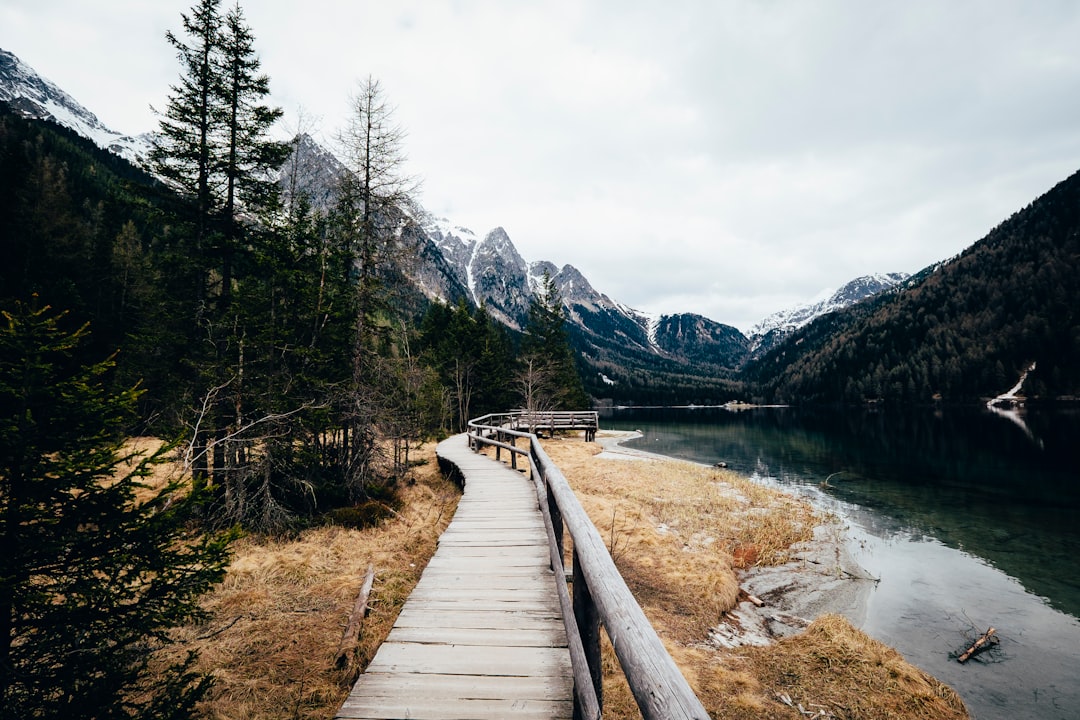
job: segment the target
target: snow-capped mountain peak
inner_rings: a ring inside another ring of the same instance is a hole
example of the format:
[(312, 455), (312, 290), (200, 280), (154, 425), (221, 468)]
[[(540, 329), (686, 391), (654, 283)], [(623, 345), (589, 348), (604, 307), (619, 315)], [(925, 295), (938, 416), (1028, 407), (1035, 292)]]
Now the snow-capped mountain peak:
[(808, 324), (817, 318), (848, 306), (884, 291), (904, 281), (910, 276), (906, 273), (877, 273), (856, 278), (833, 292), (825, 291), (814, 301), (774, 313), (765, 318), (751, 329), (749, 335), (752, 342), (752, 353), (761, 354), (777, 344), (783, 338)]
[(91, 140), (100, 147), (121, 156), (138, 165), (144, 164), (151, 147), (151, 134), (147, 133), (136, 136), (131, 136), (109, 129), (92, 113), (54, 83), (44, 78), (12, 53), (0, 48), (0, 99), (24, 116), (42, 120), (50, 120), (68, 128)]

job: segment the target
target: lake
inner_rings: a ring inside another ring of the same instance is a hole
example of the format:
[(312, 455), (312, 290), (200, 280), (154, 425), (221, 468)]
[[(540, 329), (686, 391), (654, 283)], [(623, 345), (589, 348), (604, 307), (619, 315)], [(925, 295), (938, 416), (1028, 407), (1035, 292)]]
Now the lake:
[[(626, 446), (708, 464), (721, 463), (762, 483), (780, 485), (806, 495), (847, 522), (851, 553), (878, 582), (870, 596), (863, 630), (899, 650), (907, 659), (956, 688), (975, 718), (1080, 718), (1080, 411), (1026, 411), (1021, 414), (996, 412), (981, 407), (913, 410), (757, 408), (735, 412), (719, 408), (639, 408), (602, 411), (601, 428), (640, 430), (644, 435)], [(1002, 640), (997, 648), (963, 665), (950, 658), (969, 639), (993, 625)]]

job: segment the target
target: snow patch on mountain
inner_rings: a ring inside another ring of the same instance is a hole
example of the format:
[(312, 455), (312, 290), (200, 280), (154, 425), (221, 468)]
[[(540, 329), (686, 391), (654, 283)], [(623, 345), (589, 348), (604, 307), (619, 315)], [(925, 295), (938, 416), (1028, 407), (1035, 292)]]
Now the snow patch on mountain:
[(750, 338), (757, 338), (776, 330), (792, 332), (808, 324), (818, 317), (838, 310), (888, 289), (907, 279), (908, 273), (879, 273), (856, 278), (835, 291), (826, 290), (809, 303), (773, 313), (751, 328), (749, 334)]
[(42, 77), (38, 73), (12, 53), (0, 49), (0, 101), (6, 102), (19, 113), (27, 117), (40, 120), (51, 120), (89, 139), (100, 147), (123, 157), (136, 165), (144, 166), (152, 146), (153, 133), (147, 133), (134, 136), (128, 135), (109, 129), (91, 112), (52, 82)]

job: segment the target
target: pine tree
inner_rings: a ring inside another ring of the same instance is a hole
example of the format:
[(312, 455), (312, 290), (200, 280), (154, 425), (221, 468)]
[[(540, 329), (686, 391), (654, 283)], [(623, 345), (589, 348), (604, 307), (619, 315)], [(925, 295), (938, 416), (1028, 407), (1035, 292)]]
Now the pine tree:
[(0, 535), (4, 548), (0, 563), (0, 718), (185, 718), (208, 686), (208, 679), (192, 673), (193, 656), (150, 678), (148, 671), (173, 626), (200, 615), (197, 598), (222, 578), (227, 557), (227, 538), (190, 537), (185, 527), (193, 498), (174, 482), (152, 492), (143, 482), (162, 454), (142, 458), (121, 448), (139, 393), (135, 388), (114, 393), (106, 388), (112, 360), (85, 367), (72, 360), (87, 328), (65, 331), (63, 315), (19, 305), (4, 313), (0, 329)]
[(589, 406), (589, 399), (581, 381), (566, 327), (566, 315), (561, 295), (552, 277), (545, 271), (539, 289), (530, 302), (517, 378), (520, 397), (526, 409), (533, 411), (564, 409), (580, 409)]
[(343, 425), (342, 452), (345, 485), (353, 497), (366, 496), (373, 485), (386, 485), (387, 479), (378, 477), (379, 453), (379, 418), (386, 408), (379, 387), (381, 380), (379, 354), (392, 344), (389, 334), (393, 326), (388, 317), (391, 313), (385, 299), (384, 282), (396, 261), (396, 228), (401, 217), (400, 208), (415, 185), (401, 172), (405, 159), (402, 147), (404, 132), (394, 123), (392, 108), (388, 105), (379, 82), (369, 76), (352, 99), (353, 109), (346, 128), (340, 138), (346, 172), (340, 180), (338, 201), (333, 213), (332, 228), (339, 246), (345, 249), (346, 266), (344, 270), (354, 289), (353, 309), (355, 321), (354, 329), (351, 385), (339, 399), (339, 410)]
[(217, 120), (222, 115), (223, 79), (218, 60), (221, 38), (222, 18), (220, 12), (220, 0), (199, 0), (190, 14), (181, 14), (184, 30), (190, 41), (189, 45), (170, 31), (165, 37), (176, 50), (181, 64), (180, 82), (174, 86), (159, 124), (159, 138), (151, 152), (151, 161), (157, 174), (165, 178), (184, 194), (194, 199), (197, 210), (195, 252), (203, 252), (212, 229), (211, 219), (221, 205), (218, 190), (213, 184), (215, 168), (220, 165), (221, 148), (214, 132)]
[[(191, 460), (197, 481), (211, 485), (227, 506), (245, 507), (240, 516), (249, 516), (255, 511), (244, 506), (249, 495), (236, 486), (236, 469), (245, 466), (244, 420), (257, 412), (245, 395), (249, 364), (247, 310), (233, 308), (238, 286), (257, 265), (258, 244), (271, 238), (264, 230), (279, 203), (275, 173), (289, 155), (289, 145), (268, 139), (269, 130), (283, 113), (263, 102), (269, 93), (269, 79), (259, 72), (260, 62), (254, 51), (254, 37), (238, 4), (222, 16), (219, 0), (199, 0), (189, 15), (182, 15), (186, 42), (169, 33), (167, 37), (181, 60), (181, 81), (174, 87), (161, 122), (161, 139), (152, 157), (159, 172), (196, 201), (198, 219), (188, 261), (199, 267), (189, 363), (196, 377), (193, 398)], [(239, 517), (228, 511), (219, 521), (229, 525)], [(263, 220), (263, 228), (240, 220), (241, 216)]]
[(241, 230), (238, 226), (237, 212), (241, 206), (251, 213), (276, 208), (279, 190), (274, 172), (281, 167), (291, 150), (288, 144), (270, 140), (268, 134), (274, 124), (281, 118), (283, 110), (265, 105), (262, 100), (269, 94), (269, 77), (258, 73), (261, 63), (254, 50), (254, 36), (245, 21), (241, 7), (237, 4), (226, 13), (220, 38), (221, 100), (215, 124), (223, 153), (215, 172), (223, 178), (224, 194), (221, 212), (225, 235), (222, 263), (222, 305), (227, 308), (231, 295), (235, 256), (241, 243)]

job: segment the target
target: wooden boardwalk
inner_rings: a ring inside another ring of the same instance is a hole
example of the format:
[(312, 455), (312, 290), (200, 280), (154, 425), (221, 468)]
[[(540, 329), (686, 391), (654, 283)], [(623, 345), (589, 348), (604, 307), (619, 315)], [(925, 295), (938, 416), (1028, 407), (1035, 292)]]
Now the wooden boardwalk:
[(573, 717), (573, 676), (554, 575), (550, 569), (548, 542), (533, 483), (525, 475), (469, 449), (465, 434), (440, 442), (438, 454), (458, 467), (465, 478), (465, 490), (453, 520), (440, 539), (439, 546), (389, 634), (336, 716), (339, 720), (384, 719), (474, 720), (510, 718), (568, 719)]

